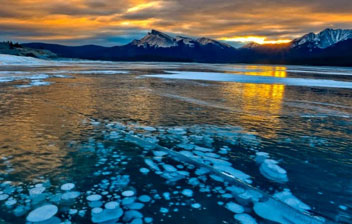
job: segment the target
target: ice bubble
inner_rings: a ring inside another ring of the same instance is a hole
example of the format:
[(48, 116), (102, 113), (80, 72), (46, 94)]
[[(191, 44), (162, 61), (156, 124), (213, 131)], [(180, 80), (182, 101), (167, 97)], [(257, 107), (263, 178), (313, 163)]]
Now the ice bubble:
[(27, 209), (25, 206), (21, 205), (17, 206), (13, 211), (15, 216), (19, 217), (22, 216), (26, 213)]
[(184, 189), (182, 192), (182, 194), (188, 197), (192, 197), (193, 195), (193, 191), (189, 189)]
[(153, 218), (149, 217), (145, 217), (144, 219), (145, 223), (152, 223), (153, 222)]
[(140, 168), (140, 172), (143, 174), (147, 174), (151, 171), (149, 169), (145, 168)]
[(222, 177), (212, 174), (210, 175), (209, 175), (211, 179), (212, 179), (218, 182), (224, 182), (224, 179)]
[(133, 221), (129, 223), (131, 224), (143, 224), (143, 220), (139, 218), (137, 219), (131, 220)]
[(195, 146), (194, 150), (200, 151), (203, 152), (212, 152), (213, 150), (209, 148), (201, 147), (199, 146)]
[(232, 176), (237, 178), (248, 183), (251, 183), (252, 181), (250, 176), (239, 170), (235, 169), (230, 166), (224, 165), (220, 163), (217, 163), (216, 165), (215, 163), (213, 167), (218, 170)]
[(257, 224), (256, 220), (251, 216), (247, 214), (243, 213), (244, 214), (238, 214), (234, 215), (234, 218), (242, 224)]
[(143, 208), (144, 206), (144, 204), (136, 202), (135, 203), (129, 204), (126, 206), (128, 209), (133, 210), (139, 210)]
[(229, 199), (233, 197), (232, 194), (228, 193), (224, 193), (226, 194), (222, 194), (221, 197), (224, 198)]
[(116, 223), (123, 214), (123, 210), (119, 207), (113, 202), (113, 203), (107, 205), (108, 209), (104, 210), (101, 208), (96, 208), (92, 209), (92, 222), (95, 223)]
[(164, 169), (168, 172), (175, 172), (178, 170), (173, 166), (168, 164), (164, 164), (162, 165)]
[(67, 192), (63, 194), (62, 193), (61, 199), (64, 200), (71, 200), (75, 199), (80, 196), (80, 192), (74, 191), (70, 192)]
[(161, 209), (160, 207), (160, 212), (165, 214), (166, 212), (167, 214), (169, 210), (166, 208), (162, 207)]
[(202, 206), (198, 203), (194, 203), (190, 206), (192, 206), (192, 208), (198, 209)]
[(145, 159), (145, 163), (152, 169), (158, 171), (160, 171), (159, 167), (150, 159)]
[(70, 215), (74, 215), (78, 213), (78, 210), (76, 209), (70, 209), (69, 212)]
[(325, 223), (325, 221), (317, 217), (310, 216), (286, 205), (279, 201), (269, 198), (268, 200), (254, 203), (254, 205), (253, 209), (256, 214), (261, 217), (268, 220), (279, 223), (284, 223), (284, 224), (288, 223), (303, 224), (311, 223), (309, 224), (321, 224)]
[(166, 155), (167, 155), (167, 153), (163, 151), (153, 151), (153, 154), (157, 157), (162, 157)]
[(192, 150), (195, 146), (192, 144), (188, 144), (182, 143), (184, 144), (180, 143), (182, 144), (178, 144), (177, 147), (188, 150)]
[(9, 198), (5, 203), (5, 206), (10, 207), (14, 206), (17, 202), (17, 200), (13, 198)]
[(226, 188), (227, 190), (232, 192), (232, 193), (237, 195), (242, 193), (246, 191), (243, 189), (243, 188), (235, 186), (230, 186)]
[(196, 176), (197, 175), (204, 175), (210, 172), (210, 170), (206, 168), (202, 167), (198, 169), (195, 171)]
[(128, 222), (134, 219), (139, 219), (143, 218), (143, 214), (137, 211), (134, 210), (130, 210), (124, 213), (126, 214), (124, 215), (123, 220), (124, 222)]
[(339, 208), (342, 210), (346, 211), (348, 209), (347, 206), (341, 205), (339, 205)]
[(155, 132), (157, 129), (153, 127), (147, 126), (142, 126), (141, 128), (144, 130), (152, 132)]
[(133, 203), (135, 201), (135, 197), (127, 197), (122, 200), (122, 205), (127, 205)]
[(78, 212), (79, 216), (84, 217), (86, 213), (86, 210), (82, 209), (84, 210), (81, 210)]
[(288, 181), (287, 174), (286, 170), (285, 170), (278, 165), (277, 164), (278, 162), (274, 160), (268, 159), (267, 159), (261, 164), (260, 169), (261, 174), (270, 180), (281, 183), (283, 182), (287, 182)]
[(251, 201), (252, 202), (258, 202), (263, 196), (259, 191), (253, 190), (247, 190), (242, 193), (238, 195), (238, 199), (244, 201), (242, 202), (247, 203)]
[(163, 195), (164, 199), (166, 200), (170, 200), (170, 193), (168, 192), (164, 192)]
[(122, 192), (122, 195), (125, 197), (130, 197), (136, 194), (134, 193), (136, 192), (130, 190)]
[(301, 201), (292, 194), (289, 189), (284, 189), (284, 191), (282, 192), (276, 193), (274, 194), (274, 198), (276, 198), (281, 201), (291, 206), (292, 207), (297, 209), (301, 211), (306, 211), (311, 209), (310, 206), (309, 206)]
[(92, 202), (101, 200), (102, 196), (97, 194), (92, 195), (87, 196), (86, 200), (87, 198), (87, 200)]
[(92, 211), (92, 215), (94, 215), (99, 214), (103, 212), (103, 209), (101, 208), (93, 208)]
[(27, 219), (28, 222), (42, 222), (51, 219), (58, 211), (58, 210), (57, 206), (49, 204), (38, 208), (30, 212), (26, 219)]
[(176, 135), (185, 135), (187, 132), (186, 133), (185, 129), (181, 128), (176, 127), (178, 128), (171, 128), (167, 130), (168, 132), (168, 133)]
[(188, 181), (189, 184), (193, 186), (199, 185), (200, 183), (198, 179), (196, 178), (190, 178)]
[(0, 201), (6, 200), (9, 196), (8, 194), (0, 194)]
[(36, 187), (29, 190), (29, 195), (32, 196), (36, 196), (42, 194), (46, 189), (45, 187), (41, 186), (37, 187)]
[(65, 191), (69, 191), (73, 189), (75, 186), (75, 184), (71, 183), (68, 183), (64, 184), (61, 186), (61, 190)]
[(139, 200), (140, 201), (146, 203), (150, 201), (151, 199), (151, 197), (147, 195), (142, 195), (138, 198)]
[(256, 154), (255, 161), (260, 164), (264, 162), (265, 160), (269, 158), (269, 154), (265, 152), (257, 152)]
[(115, 209), (119, 207), (119, 203), (117, 202), (109, 202), (105, 204), (105, 208), (108, 209)]
[(234, 213), (242, 213), (244, 212), (244, 208), (240, 205), (233, 202), (230, 202), (226, 204), (225, 207), (227, 209)]

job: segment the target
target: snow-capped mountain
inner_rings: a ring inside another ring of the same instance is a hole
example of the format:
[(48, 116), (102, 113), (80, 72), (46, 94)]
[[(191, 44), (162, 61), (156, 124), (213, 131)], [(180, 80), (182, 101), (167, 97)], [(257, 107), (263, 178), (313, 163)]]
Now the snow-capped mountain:
[(261, 45), (258, 43), (254, 42), (250, 42), (250, 43), (244, 45), (240, 48), (249, 49), (251, 49), (260, 47)]
[(201, 45), (213, 45), (224, 49), (225, 48), (231, 48), (233, 47), (227, 44), (207, 38), (203, 37), (198, 39), (196, 41)]
[(137, 46), (147, 48), (145, 47), (165, 48), (177, 46), (177, 43), (174, 38), (168, 35), (163, 33), (156, 30), (153, 30), (150, 32), (144, 37), (140, 40), (134, 40), (132, 44)]
[(195, 45), (195, 40), (189, 37), (180, 36), (176, 36), (175, 40), (176, 40), (178, 44), (182, 43), (187, 46), (192, 47), (196, 46)]
[(132, 42), (132, 46), (133, 45), (140, 47), (149, 48), (147, 47), (158, 48), (167, 48), (180, 46), (181, 44), (185, 45), (189, 47), (195, 47), (195, 45), (206, 46), (206, 45), (210, 45), (218, 47), (223, 49), (228, 48), (232, 48), (231, 46), (221, 42), (207, 38), (204, 37), (196, 39), (189, 37), (180, 36), (172, 37), (166, 34), (156, 30), (153, 30), (150, 32), (144, 37), (140, 40), (136, 40)]
[(335, 44), (345, 40), (352, 39), (352, 30), (342, 29), (326, 29), (317, 34), (313, 33), (311, 33), (307, 34), (300, 38), (296, 39), (292, 41), (292, 46), (293, 48), (305, 45), (309, 48), (317, 48), (324, 49), (329, 47)]

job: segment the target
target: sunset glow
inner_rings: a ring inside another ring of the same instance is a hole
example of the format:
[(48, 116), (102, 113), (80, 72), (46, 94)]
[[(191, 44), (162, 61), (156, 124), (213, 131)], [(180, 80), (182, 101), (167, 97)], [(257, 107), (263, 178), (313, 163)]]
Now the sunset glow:
[(265, 37), (261, 37), (249, 36), (247, 37), (233, 37), (229, 38), (225, 37), (219, 39), (221, 40), (231, 42), (235, 42), (248, 43), (253, 42), (259, 44), (277, 44), (288, 43), (292, 40), (288, 39), (270, 40), (269, 40)]
[(0, 10), (0, 40), (9, 40), (26, 42), (34, 40), (77, 45), (86, 44), (116, 45), (125, 44), (132, 40), (142, 38), (150, 29), (156, 29), (164, 32), (190, 36), (205, 37), (229, 42), (240, 43), (254, 42), (260, 44), (267, 44), (286, 43), (293, 39), (309, 32), (317, 32), (328, 27), (335, 28), (350, 28), (352, 21), (352, 5), (350, 1), (340, 0), (333, 3), (327, 0), (306, 2), (302, 0), (294, 1), (262, 0), (236, 1), (227, 1), (223, 0), (202, 2), (195, 0), (177, 0), (173, 1), (163, 0), (155, 0), (151, 1), (143, 0), (71, 0), (63, 1), (55, 0), (51, 1), (37, 0), (3, 0)]

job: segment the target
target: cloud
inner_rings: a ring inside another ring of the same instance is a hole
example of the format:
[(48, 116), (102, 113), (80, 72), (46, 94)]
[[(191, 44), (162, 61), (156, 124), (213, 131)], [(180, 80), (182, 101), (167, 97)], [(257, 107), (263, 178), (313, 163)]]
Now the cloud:
[(98, 42), (105, 45), (122, 44), (129, 40), (141, 37), (150, 29), (158, 29), (162, 31), (194, 36), (205, 36), (218, 39), (249, 36), (264, 37), (268, 40), (291, 39), (311, 31), (317, 32), (327, 27), (340, 28), (352, 28), (352, 0), (313, 0), (309, 1), (303, 0), (219, 0), (154, 0), (150, 1), (142, 0), (52, 0), (2, 0), (2, 6), (0, 10), (0, 39), (15, 39), (21, 41), (39, 41), (77, 44)]

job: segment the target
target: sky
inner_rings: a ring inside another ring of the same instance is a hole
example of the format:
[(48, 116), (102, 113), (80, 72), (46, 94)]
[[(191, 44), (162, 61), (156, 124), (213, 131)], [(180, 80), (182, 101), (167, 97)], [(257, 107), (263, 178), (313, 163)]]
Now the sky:
[(317, 32), (327, 28), (352, 28), (352, 0), (346, 0), (171, 0), (155, 0), (150, 1), (142, 0), (0, 0), (0, 40), (9, 40), (19, 42), (38, 42), (57, 43), (71, 45), (95, 44), (109, 46), (126, 44), (132, 40), (142, 38), (149, 30), (153, 29), (178, 35), (195, 36), (203, 36), (235, 44), (253, 41), (259, 43), (282, 43), (310, 32)]

